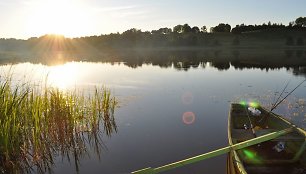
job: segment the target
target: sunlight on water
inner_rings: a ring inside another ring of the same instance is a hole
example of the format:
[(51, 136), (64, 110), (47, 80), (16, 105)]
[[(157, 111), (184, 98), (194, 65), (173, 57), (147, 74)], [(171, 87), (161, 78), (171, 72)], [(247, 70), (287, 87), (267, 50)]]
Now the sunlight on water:
[(67, 63), (67, 64), (50, 67), (48, 75), (48, 83), (52, 86), (57, 87), (61, 89), (67, 89), (67, 88), (75, 85), (77, 81), (77, 77), (79, 76), (78, 65), (79, 64), (73, 63)]
[(72, 63), (67, 63), (62, 65), (54, 66), (47, 66), (40, 64), (22, 63), (14, 65), (9, 65), (1, 66), (0, 71), (0, 76), (8, 76), (12, 75), (13, 79), (13, 82), (18, 83), (18, 82), (29, 83), (33, 83), (36, 85), (44, 85), (47, 81), (47, 85), (48, 85), (62, 89), (67, 89), (75, 86), (78, 78), (80, 74), (79, 64), (74, 62), (70, 62)]
[[(126, 66), (121, 63), (115, 63), (111, 64), (107, 63), (74, 62), (73, 62), (69, 62), (64, 64), (52, 66), (43, 65), (43, 64), (22, 63), (11, 65), (12, 64), (4, 65), (0, 66), (0, 76), (4, 76), (8, 74), (13, 74), (13, 81), (18, 81), (35, 83), (37, 85), (44, 85), (47, 78), (47, 85), (60, 88), (61, 89), (65, 89), (84, 88), (102, 85), (106, 85), (109, 87), (114, 87), (118, 89), (138, 89), (139, 87), (146, 86), (149, 82), (147, 77), (151, 77), (155, 73), (160, 70), (155, 68), (151, 65), (143, 66), (147, 68), (139, 69), (132, 69)], [(135, 79), (131, 79), (132, 76)]]

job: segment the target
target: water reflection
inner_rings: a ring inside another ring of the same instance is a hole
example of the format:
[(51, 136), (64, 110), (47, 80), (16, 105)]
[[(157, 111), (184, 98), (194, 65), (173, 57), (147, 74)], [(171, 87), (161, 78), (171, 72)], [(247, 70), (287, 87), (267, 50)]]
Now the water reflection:
[(48, 80), (51, 85), (57, 87), (61, 89), (66, 89), (70, 86), (71, 86), (75, 85), (77, 78), (79, 75), (78, 68), (78, 64), (72, 63), (68, 63), (64, 65), (59, 65), (51, 67), (50, 68), (48, 71)]
[(188, 105), (192, 104), (194, 98), (192, 93), (190, 92), (186, 92), (182, 95), (181, 99), (183, 103), (183, 104)]
[[(120, 62), (124, 62), (124, 65), (133, 68), (141, 67), (144, 64), (150, 64), (164, 68), (171, 68), (173, 67), (178, 70), (186, 71), (192, 68), (203, 67), (204, 69), (208, 61), (210, 65), (220, 70), (228, 70), (232, 65), (235, 69), (254, 68), (259, 68), (263, 70), (270, 70), (284, 68), (290, 69), (294, 68), (294, 71), (299, 71), (296, 67), (306, 67), (306, 49), (301, 49), (297, 50), (293, 49), (246, 49), (227, 49), (219, 50), (221, 49), (201, 50), (126, 50), (118, 52), (99, 53), (95, 52), (82, 52), (65, 54), (61, 52), (48, 55), (35, 55), (35, 58), (21, 59), (14, 59), (15, 62), (22, 61), (28, 61), (34, 63), (41, 63), (49, 65), (55, 65), (62, 64), (69, 61), (109, 62), (111, 63)], [(66, 68), (56, 67), (54, 69), (55, 74), (53, 79), (57, 79), (58, 86), (64, 86), (60, 80), (65, 81), (73, 79), (72, 77), (77, 74), (77, 67), (69, 66), (64, 67)], [(1, 63), (12, 63), (12, 59), (1, 59)], [(302, 71), (294, 74), (304, 75), (306, 74)]]
[(306, 73), (306, 67), (295, 67), (290, 69), (294, 75), (304, 75), (305, 77)]
[[(158, 62), (142, 56), (138, 56), (139, 64), (135, 68), (119, 63), (108, 63), (76, 62), (59, 65), (64, 67), (71, 64), (77, 64), (78, 70), (77, 85), (82, 87), (100, 84), (104, 84), (114, 90), (119, 99), (125, 98), (125, 103), (120, 103), (120, 108), (116, 110), (116, 121), (121, 131), (110, 139), (102, 139), (101, 148), (95, 148), (95, 141), (91, 141), (91, 147), (77, 157), (81, 165), (77, 165), (82, 173), (125, 173), (149, 166), (157, 166), (213, 150), (227, 145), (227, 122), (229, 102), (233, 101), (234, 95), (239, 98), (254, 99), (258, 98), (264, 102), (263, 96), (271, 96), (265, 100), (268, 105), (272, 101), (275, 92), (283, 89), (283, 83), (290, 78), (292, 85), (299, 82), (301, 77), (295, 76), (284, 68), (276, 69), (269, 69), (268, 73), (257, 68), (251, 69), (242, 65), (243, 71), (234, 68), (234, 63), (227, 61), (213, 61), (200, 56), (194, 53), (191, 58), (183, 52), (177, 57), (171, 57), (163, 64), (168, 66), (154, 66), (150, 61)], [(190, 169), (196, 172), (225, 173), (225, 158), (221, 157), (204, 162), (181, 171), (176, 171), (172, 173), (190, 173)], [(74, 165), (70, 165), (59, 156), (54, 162), (54, 173), (75, 173)], [(27, 63), (15, 65), (16, 71), (25, 67), (31, 69), (42, 68), (48, 71), (54, 67)], [(221, 62), (230, 63), (230, 69), (220, 71), (210, 62)], [(301, 87), (293, 94), (301, 99), (305, 98), (305, 87)], [(305, 126), (305, 112), (292, 117)], [(98, 154), (104, 152), (100, 161), (99, 157), (86, 158), (87, 153)], [(279, 114), (290, 117), (290, 114), (284, 114), (290, 109), (284, 109), (284, 112), (280, 110)], [(176, 62), (181, 64), (179, 68), (173, 67)], [(107, 146), (107, 152), (103, 148), (103, 141)], [(242, 59), (237, 61), (244, 65), (246, 64)], [(89, 139), (86, 130), (84, 140)], [(69, 159), (74, 162), (73, 152)], [(251, 65), (257, 66), (256, 62), (250, 62)], [(217, 165), (224, 166), (219, 168), (213, 167)], [(78, 129), (83, 130), (82, 123)], [(219, 56), (226, 52), (222, 51)], [(270, 90), (267, 95), (266, 90)], [(250, 94), (245, 96), (242, 94)]]

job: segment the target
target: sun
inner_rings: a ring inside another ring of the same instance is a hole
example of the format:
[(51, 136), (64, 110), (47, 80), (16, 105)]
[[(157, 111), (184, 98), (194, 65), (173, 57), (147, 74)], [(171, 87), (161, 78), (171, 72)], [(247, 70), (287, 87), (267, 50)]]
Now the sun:
[(29, 2), (31, 7), (31, 11), (27, 17), (27, 25), (26, 32), (33, 36), (38, 36), (46, 34), (56, 34), (63, 35), (67, 37), (78, 37), (90, 32), (93, 27), (92, 23), (93, 25), (91, 14), (87, 8), (86, 4), (82, 3), (85, 1), (75, 0), (34, 0)]

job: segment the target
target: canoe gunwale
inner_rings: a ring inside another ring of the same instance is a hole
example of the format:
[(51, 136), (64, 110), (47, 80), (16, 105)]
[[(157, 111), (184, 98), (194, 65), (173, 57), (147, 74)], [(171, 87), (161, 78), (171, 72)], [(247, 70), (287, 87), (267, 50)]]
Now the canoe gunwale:
[[(244, 167), (237, 154), (236, 150), (231, 150), (229, 154), (230, 158), (229, 160), (230, 160), (229, 162), (233, 163), (233, 165), (235, 173), (246, 174), (248, 173), (246, 172)], [(231, 114), (232, 104), (231, 107), (229, 111), (228, 120), (228, 137), (229, 145), (233, 146), (232, 135), (231, 137), (232, 130), (231, 132), (232, 124), (231, 126), (232, 120)], [(236, 171), (237, 170), (239, 171)]]

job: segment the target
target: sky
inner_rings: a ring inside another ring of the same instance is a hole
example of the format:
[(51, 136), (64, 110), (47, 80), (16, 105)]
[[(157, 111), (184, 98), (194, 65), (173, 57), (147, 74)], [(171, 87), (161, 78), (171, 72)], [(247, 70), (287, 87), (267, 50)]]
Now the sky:
[(199, 28), (205, 25), (208, 29), (221, 23), (228, 23), (233, 27), (237, 24), (259, 24), (271, 22), (274, 23), (282, 23), (286, 25), (290, 22), (301, 16), (306, 16), (306, 0), (187, 0), (155, 0), (151, 1), (145, 0), (0, 0), (0, 19), (1, 23), (0, 30), (0, 38), (11, 38), (26, 39), (32, 37), (38, 37), (45, 34), (61, 34), (67, 37), (77, 37), (106, 34), (120, 32), (133, 28), (141, 29), (143, 31), (149, 31), (165, 27), (173, 28), (175, 25), (188, 23), (191, 26), (198, 26)]

